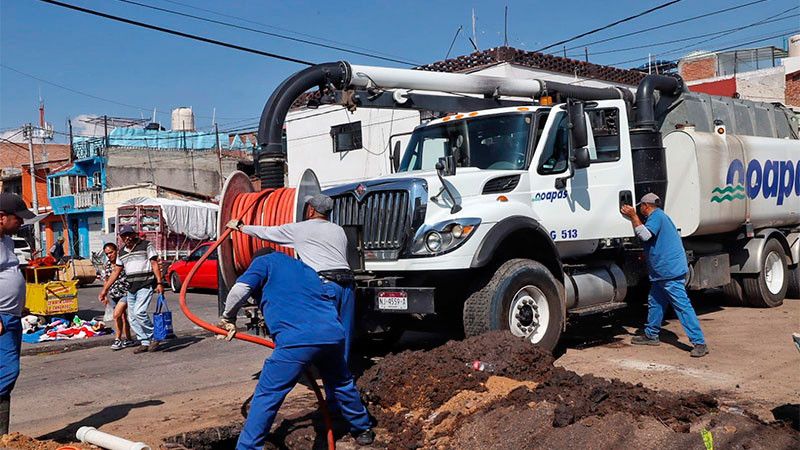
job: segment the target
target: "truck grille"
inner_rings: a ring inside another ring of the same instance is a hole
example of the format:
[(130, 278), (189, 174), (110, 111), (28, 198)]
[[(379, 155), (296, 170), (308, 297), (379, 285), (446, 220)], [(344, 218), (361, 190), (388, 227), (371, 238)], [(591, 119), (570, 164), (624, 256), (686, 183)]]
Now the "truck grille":
[(341, 226), (350, 225), (361, 225), (363, 232), (363, 243), (366, 259), (396, 259), (404, 243), (406, 232), (409, 228), (409, 191), (390, 190), (369, 192), (359, 201), (353, 193), (347, 193), (334, 197), (334, 207), (331, 213), (331, 221)]

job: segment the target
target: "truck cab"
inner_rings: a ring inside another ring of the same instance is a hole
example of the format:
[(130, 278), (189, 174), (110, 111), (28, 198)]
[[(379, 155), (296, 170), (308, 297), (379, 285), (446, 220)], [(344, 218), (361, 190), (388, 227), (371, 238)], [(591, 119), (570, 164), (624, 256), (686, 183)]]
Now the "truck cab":
[[(377, 313), (437, 314), (445, 310), (462, 308), (460, 303), (488, 282), (504, 263), (519, 258), (530, 259), (538, 272), (549, 272), (545, 282), (555, 298), (550, 306), (544, 294), (537, 305), (534, 297), (523, 291), (524, 311), (549, 308), (554, 312), (552, 336), (565, 323), (561, 299), (565, 296), (563, 262), (590, 255), (605, 247), (604, 241), (633, 236), (631, 224), (619, 211), (621, 202), (632, 203), (634, 184), (625, 102), (617, 99), (587, 103), (583, 113), (588, 161), (576, 161), (567, 105), (501, 108), (450, 115), (419, 126), (414, 131), (395, 174), (326, 190), (336, 201), (331, 220), (341, 225), (362, 225), (365, 274), (359, 294)], [(537, 328), (536, 320), (510, 321), (507, 327), (526, 338), (530, 329)], [(530, 338), (540, 342), (547, 332), (540, 330)], [(619, 273), (605, 274), (605, 278), (619, 282)]]

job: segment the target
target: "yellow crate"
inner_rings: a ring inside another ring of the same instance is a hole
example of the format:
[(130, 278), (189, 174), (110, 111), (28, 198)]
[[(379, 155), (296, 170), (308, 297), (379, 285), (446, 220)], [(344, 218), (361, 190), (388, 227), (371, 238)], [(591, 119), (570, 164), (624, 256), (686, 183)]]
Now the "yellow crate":
[(26, 307), (30, 310), (31, 314), (40, 315), (55, 315), (78, 312), (77, 283), (76, 279), (71, 281), (51, 281), (37, 284), (33, 283), (26, 283)]

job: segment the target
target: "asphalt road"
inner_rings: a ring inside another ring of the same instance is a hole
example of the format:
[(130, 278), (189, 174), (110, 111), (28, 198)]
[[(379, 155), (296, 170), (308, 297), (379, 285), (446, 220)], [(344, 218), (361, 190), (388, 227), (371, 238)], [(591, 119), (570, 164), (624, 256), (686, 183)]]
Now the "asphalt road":
[[(269, 350), (236, 340), (230, 343), (190, 333), (193, 328), (178, 310), (175, 296), (171, 297), (179, 338), (168, 342), (162, 351), (136, 355), (129, 349), (113, 352), (105, 346), (69, 351), (37, 352), (21, 358), (22, 372), (12, 396), (11, 429), (33, 436), (69, 442), (78, 427), (88, 425), (157, 447), (163, 438), (193, 430), (222, 426), (243, 421), (243, 411)], [(558, 351), (556, 364), (575, 371), (644, 384), (657, 390), (680, 391), (689, 389), (716, 394), (726, 404), (753, 410), (764, 420), (773, 420), (771, 411), (778, 406), (800, 404), (798, 392), (800, 355), (791, 343), (790, 334), (800, 329), (800, 300), (788, 300), (780, 308), (764, 309), (727, 307), (710, 297), (694, 301), (712, 353), (707, 358), (688, 358), (688, 341), (677, 320), (668, 317), (661, 347), (631, 346), (628, 341), (646, 317), (644, 308), (632, 308), (611, 318), (598, 317), (570, 325)], [(407, 333), (391, 351), (436, 347), (452, 336), (441, 334)], [(314, 400), (309, 389), (299, 384), (284, 404), (280, 414), (314, 411)], [(189, 305), (207, 320), (216, 320), (216, 296), (208, 293), (191, 293)], [(97, 287), (82, 290), (82, 311), (91, 314)], [(368, 354), (355, 358), (351, 365), (356, 373), (376, 359)]]

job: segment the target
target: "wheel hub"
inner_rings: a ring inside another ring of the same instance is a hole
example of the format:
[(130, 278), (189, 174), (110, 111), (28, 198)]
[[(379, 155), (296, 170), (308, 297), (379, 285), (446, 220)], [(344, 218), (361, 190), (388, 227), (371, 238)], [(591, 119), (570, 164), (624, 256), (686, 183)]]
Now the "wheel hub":
[(784, 283), (784, 276), (785, 278), (784, 270), (780, 255), (776, 252), (770, 252), (766, 258), (764, 266), (764, 280), (769, 291), (773, 294), (779, 293)]
[(534, 343), (539, 342), (543, 336), (547, 323), (547, 307), (546, 298), (542, 292), (536, 286), (526, 286), (518, 291), (511, 302), (511, 307), (509, 313), (509, 330), (516, 336), (525, 338)]

